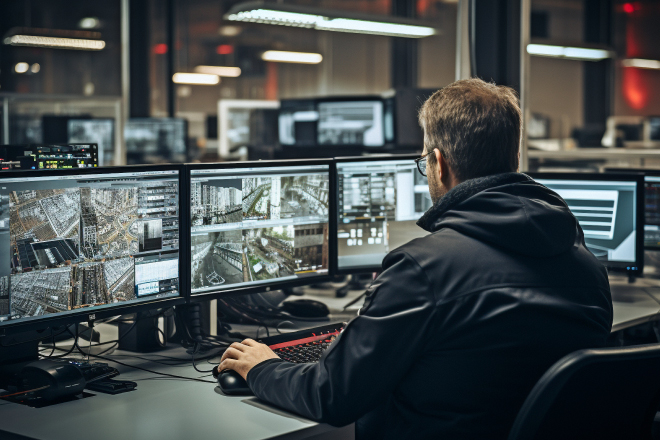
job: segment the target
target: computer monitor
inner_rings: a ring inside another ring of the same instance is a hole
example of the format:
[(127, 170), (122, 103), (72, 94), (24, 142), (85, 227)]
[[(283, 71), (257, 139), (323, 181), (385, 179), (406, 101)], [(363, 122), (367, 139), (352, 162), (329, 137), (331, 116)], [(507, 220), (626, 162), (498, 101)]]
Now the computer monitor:
[(0, 174), (0, 245), (6, 250), (0, 254), (0, 331), (10, 326), (18, 328), (50, 325), (57, 322), (70, 322), (134, 312), (142, 308), (168, 306), (184, 300), (180, 289), (186, 284), (180, 282), (179, 232), (182, 222), (179, 198), (183, 168), (179, 166), (147, 166), (79, 170), (17, 171)]
[(337, 269), (339, 273), (374, 272), (380, 270), (383, 259), (387, 253), (415, 238), (428, 234), (415, 223), (432, 205), (426, 178), (419, 173), (414, 160), (418, 156), (406, 155), (396, 156), (371, 156), (336, 159), (338, 208), (337, 231)]
[(128, 164), (133, 164), (163, 162), (182, 162), (186, 160), (187, 152), (187, 120), (179, 118), (131, 118), (126, 123), (124, 132)]
[(98, 166), (98, 146), (95, 144), (61, 144), (57, 145), (0, 145), (0, 163), (3, 169), (29, 169), (27, 170), (46, 169), (83, 168), (93, 168)]
[(278, 133), (280, 145), (285, 146), (311, 147), (317, 145), (317, 127), (319, 118), (319, 114), (315, 99), (291, 99), (291, 100), (280, 100), (280, 111), (278, 119)]
[(633, 275), (641, 274), (643, 267), (644, 235), (644, 205), (643, 176), (638, 174), (580, 173), (529, 173), (536, 181), (554, 191), (564, 199), (582, 227), (587, 248), (610, 269), (626, 271)]
[(115, 141), (115, 123), (114, 119), (68, 119), (68, 143), (94, 143), (98, 145), (99, 166), (113, 165)]
[(355, 146), (367, 148), (381, 148), (385, 146), (385, 124), (384, 119), (385, 109), (383, 100), (378, 98), (358, 98), (342, 100), (324, 99), (318, 101), (318, 114), (317, 141), (318, 145), (341, 146)]
[(330, 236), (333, 221), (330, 213), (334, 211), (332, 162), (324, 160), (291, 160), (189, 165), (190, 201), (190, 276), (192, 297), (206, 299), (212, 294), (219, 295), (261, 291), (327, 280), (331, 272)]
[(645, 221), (644, 224), (644, 248), (650, 250), (660, 250), (660, 170), (627, 168), (606, 168), (605, 171), (609, 173), (629, 173), (640, 174), (644, 176)]

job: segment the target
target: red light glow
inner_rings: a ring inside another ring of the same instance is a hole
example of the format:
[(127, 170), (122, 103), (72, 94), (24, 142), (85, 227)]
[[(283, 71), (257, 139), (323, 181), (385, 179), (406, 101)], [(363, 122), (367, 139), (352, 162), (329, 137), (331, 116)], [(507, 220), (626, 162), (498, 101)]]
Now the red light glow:
[(633, 4), (629, 3), (625, 3), (623, 6), (623, 8), (624, 12), (629, 13), (627, 14), (633, 13), (635, 9)]
[(153, 52), (156, 54), (161, 55), (166, 54), (168, 50), (168, 48), (167, 44), (161, 43), (160, 44), (156, 44), (153, 48)]
[(216, 53), (220, 55), (227, 55), (232, 54), (234, 49), (232, 45), (226, 44), (221, 44), (216, 47)]
[(648, 97), (647, 86), (639, 69), (623, 69), (623, 93), (626, 103), (632, 108), (636, 110), (642, 109), (647, 105)]

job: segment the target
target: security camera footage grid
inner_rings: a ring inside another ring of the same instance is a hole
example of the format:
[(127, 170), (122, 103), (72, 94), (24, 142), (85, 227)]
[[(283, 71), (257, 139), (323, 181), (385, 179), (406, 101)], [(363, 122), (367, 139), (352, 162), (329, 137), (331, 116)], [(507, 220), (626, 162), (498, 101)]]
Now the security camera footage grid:
[(174, 171), (142, 172), (50, 177), (0, 179), (0, 245), (10, 252), (0, 253), (0, 323), (87, 308), (95, 309), (127, 302), (139, 302), (141, 297), (156, 298), (175, 297), (179, 295), (179, 201), (178, 172)]
[(385, 255), (396, 248), (416, 238), (426, 235), (425, 231), (417, 226), (416, 222), (432, 205), (426, 178), (419, 173), (413, 160), (391, 159), (393, 160), (337, 162), (338, 178), (338, 268), (344, 270), (379, 267)]
[(636, 182), (614, 181), (580, 180), (571, 180), (539, 178), (535, 181), (558, 193), (566, 202), (582, 228), (585, 238), (585, 243), (590, 251), (601, 261), (615, 263), (631, 263), (632, 267), (636, 261), (636, 189)]
[(224, 170), (191, 170), (191, 281), (193, 294), (300, 278), (328, 273), (329, 205), (329, 165), (320, 166), (276, 167)]

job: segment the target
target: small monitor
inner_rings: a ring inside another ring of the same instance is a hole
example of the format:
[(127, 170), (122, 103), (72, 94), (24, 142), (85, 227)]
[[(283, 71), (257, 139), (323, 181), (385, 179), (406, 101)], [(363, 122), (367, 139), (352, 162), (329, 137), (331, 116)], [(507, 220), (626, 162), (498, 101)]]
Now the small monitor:
[(340, 273), (378, 271), (386, 254), (415, 238), (425, 236), (427, 232), (416, 225), (417, 220), (432, 206), (426, 178), (419, 173), (414, 160), (416, 156), (369, 156), (356, 158), (336, 158), (338, 192), (337, 247), (337, 268)]
[(648, 118), (649, 132), (648, 136), (650, 141), (660, 141), (660, 116), (653, 116)]
[(39, 322), (44, 319), (72, 319), (82, 314), (94, 313), (97, 317), (128, 313), (130, 307), (181, 299), (179, 275), (180, 181), (180, 167), (163, 167), (118, 168), (24, 172), (11, 172), (0, 175), (0, 244), (6, 251), (0, 254), (0, 328), (6, 324)]
[(319, 145), (341, 146), (378, 147), (384, 147), (385, 141), (384, 102), (379, 99), (367, 99), (363, 100), (329, 101), (318, 101), (318, 121), (317, 136)]
[(181, 162), (186, 160), (187, 152), (187, 121), (180, 118), (132, 118), (127, 121), (124, 129), (127, 157), (127, 163), (132, 164), (166, 162)]
[(330, 273), (330, 257), (329, 240), (331, 225), (330, 214), (333, 208), (330, 161), (266, 161), (219, 164), (212, 166), (205, 164), (190, 166), (191, 278), (191, 294), (199, 297), (215, 294), (243, 293), (292, 285), (316, 282), (328, 277)]
[(587, 248), (610, 269), (621, 270), (634, 274), (641, 274), (643, 267), (644, 231), (644, 205), (643, 176), (634, 174), (584, 173), (531, 173), (530, 175), (539, 183), (554, 191), (564, 199), (582, 227)]
[(94, 143), (98, 145), (99, 166), (113, 165), (115, 140), (115, 123), (114, 119), (68, 119), (68, 143)]

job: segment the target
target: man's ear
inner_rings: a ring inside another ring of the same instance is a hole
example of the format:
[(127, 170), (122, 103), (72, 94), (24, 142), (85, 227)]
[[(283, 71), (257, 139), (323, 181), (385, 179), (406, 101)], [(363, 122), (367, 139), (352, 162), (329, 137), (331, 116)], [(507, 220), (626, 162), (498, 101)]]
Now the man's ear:
[(451, 173), (447, 162), (442, 155), (439, 149), (435, 149), (434, 152), (435, 158), (438, 165), (438, 169), (439, 177), (440, 181), (446, 184), (452, 179)]

